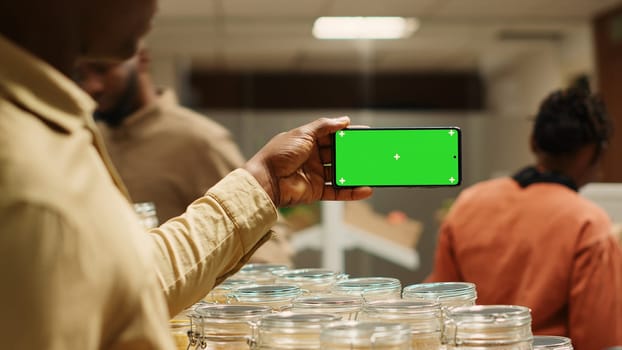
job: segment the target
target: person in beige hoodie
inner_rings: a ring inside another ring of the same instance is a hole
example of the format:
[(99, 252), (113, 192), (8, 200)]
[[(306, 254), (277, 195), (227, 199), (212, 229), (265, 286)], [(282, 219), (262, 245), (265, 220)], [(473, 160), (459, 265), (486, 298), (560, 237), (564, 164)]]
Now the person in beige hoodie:
[(206, 294), (213, 286), (238, 270), (259, 246), (266, 241), (277, 218), (276, 208), (321, 200), (355, 200), (371, 196), (371, 188), (336, 189), (325, 183), (331, 180), (325, 165), (331, 162), (330, 134), (349, 125), (349, 118), (321, 119), (276, 136), (240, 168), (233, 171), (191, 204), (183, 214), (149, 231), (144, 230), (128, 199), (125, 187), (112, 166), (92, 116), (96, 104), (70, 78), (79, 57), (122, 60), (130, 58), (136, 51), (140, 37), (147, 31), (156, 8), (155, 0), (22, 0), (0, 2), (0, 194), (0, 277), (3, 282), (0, 292), (0, 337), (3, 349), (89, 350), (104, 349), (173, 349), (174, 345), (168, 329), (168, 319)]
[[(242, 166), (245, 160), (229, 131), (213, 120), (179, 104), (174, 92), (169, 89), (160, 89), (155, 86), (150, 73), (150, 57), (146, 48), (141, 47), (135, 55), (124, 61), (94, 60), (82, 60), (77, 67), (75, 77), (78, 84), (98, 103), (94, 116), (111, 159), (128, 190), (131, 199), (136, 203), (153, 203), (158, 222), (162, 223), (183, 213), (187, 206), (230, 172)], [(286, 220), (280, 217), (273, 229), (273, 236), (252, 255), (249, 262), (292, 265), (291, 259), (293, 252), (288, 240), (291, 230)]]

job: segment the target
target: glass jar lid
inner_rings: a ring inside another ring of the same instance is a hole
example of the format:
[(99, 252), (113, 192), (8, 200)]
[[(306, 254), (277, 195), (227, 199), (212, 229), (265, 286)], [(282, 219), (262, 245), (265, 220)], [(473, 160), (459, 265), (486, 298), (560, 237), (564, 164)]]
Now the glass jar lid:
[(435, 283), (425, 283), (409, 285), (404, 288), (403, 293), (403, 298), (416, 298), (420, 299), (433, 300), (441, 302), (446, 299), (459, 300), (473, 300), (477, 297), (475, 284), (466, 282), (439, 282)]
[(368, 345), (378, 344), (382, 345), (395, 344), (399, 344), (409, 342), (411, 338), (411, 329), (409, 325), (404, 323), (376, 322), (374, 321), (341, 321), (326, 326), (321, 332), (321, 342), (328, 344)]
[(272, 285), (263, 285), (243, 287), (236, 289), (233, 293), (236, 298), (252, 299), (257, 298), (257, 299), (266, 298), (293, 298), (301, 294), (301, 290), (298, 286), (294, 285), (279, 285), (276, 284)]
[(236, 278), (228, 278), (220, 284), (217, 286), (213, 288), (215, 289), (219, 289), (228, 290), (237, 288), (241, 286), (250, 286), (254, 284), (253, 280), (248, 279)]
[(359, 293), (372, 291), (393, 290), (397, 290), (401, 289), (401, 283), (398, 279), (383, 277), (369, 277), (365, 278), (355, 278), (343, 280), (336, 283), (333, 290), (350, 293)]
[(275, 273), (280, 279), (290, 281), (313, 281), (320, 280), (333, 279), (340, 275), (332, 271), (327, 269), (313, 268), (307, 268), (303, 269), (298, 269), (282, 271), (279, 271)]
[(285, 265), (279, 264), (270, 264), (257, 263), (253, 264), (247, 264), (242, 267), (239, 272), (243, 274), (252, 273), (271, 273), (275, 271), (283, 270), (287, 270), (289, 268)]
[(573, 348), (571, 343), (571, 339), (566, 337), (556, 336), (534, 336), (533, 341), (533, 350), (572, 350)]
[(531, 331), (531, 316), (530, 309), (522, 306), (508, 305), (481, 305), (475, 306), (456, 307), (446, 310), (445, 317), (445, 340), (450, 344), (508, 344), (527, 341), (531, 342), (533, 337)]
[(304, 297), (294, 300), (293, 304), (293, 308), (308, 309), (322, 309), (326, 308), (333, 309), (360, 309), (364, 302), (362, 298), (355, 296), (337, 296), (327, 295), (325, 296), (320, 296)]
[(340, 320), (339, 316), (330, 314), (314, 313), (291, 313), (286, 313), (272, 314), (263, 317), (260, 321), (259, 326), (265, 328), (275, 328), (282, 329), (291, 328), (302, 329), (300, 328), (309, 329), (320, 329), (323, 325)]
[(267, 306), (241, 305), (226, 305), (208, 304), (196, 308), (191, 316), (194, 319), (224, 319), (239, 320), (251, 318), (256, 318), (271, 313), (272, 309)]

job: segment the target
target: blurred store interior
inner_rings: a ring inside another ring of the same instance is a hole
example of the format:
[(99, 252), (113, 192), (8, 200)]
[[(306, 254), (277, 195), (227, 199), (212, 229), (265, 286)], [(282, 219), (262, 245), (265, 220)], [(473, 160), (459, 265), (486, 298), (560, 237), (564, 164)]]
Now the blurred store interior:
[[(206, 114), (230, 129), (245, 155), (250, 156), (274, 134), (322, 116), (350, 115), (354, 123), (375, 126), (459, 126), (463, 132), (463, 188), (478, 181), (512, 173), (531, 161), (528, 141), (531, 125), (530, 118), (545, 95), (582, 77), (589, 80), (593, 89), (601, 92), (618, 126), (622, 118), (622, 4), (620, 0), (187, 0), (163, 0), (146, 45), (151, 52), (153, 72), (158, 84), (175, 88), (183, 104)], [(379, 188), (365, 206), (353, 208), (362, 212), (372, 210), (381, 221), (375, 234), (418, 254), (416, 262), (403, 263), (352, 244), (345, 254), (345, 271), (353, 276), (390, 276), (399, 278), (404, 285), (419, 282), (430, 272), (440, 215), (460, 190), (439, 188)], [(313, 22), (320, 16), (402, 16), (412, 20), (416, 29), (406, 38), (395, 39), (323, 40), (312, 35)], [(317, 237), (297, 242), (296, 265), (321, 266), (322, 260)], [(622, 182), (622, 164), (614, 159), (622, 150), (622, 136), (619, 132), (612, 142), (604, 170), (604, 182)], [(322, 212), (316, 207), (309, 212)]]

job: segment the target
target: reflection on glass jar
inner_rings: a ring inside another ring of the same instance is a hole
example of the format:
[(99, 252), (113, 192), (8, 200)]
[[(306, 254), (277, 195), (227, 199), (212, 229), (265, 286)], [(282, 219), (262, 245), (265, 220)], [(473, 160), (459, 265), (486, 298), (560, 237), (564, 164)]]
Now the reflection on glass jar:
[(142, 202), (133, 204), (134, 210), (138, 216), (142, 225), (146, 231), (147, 230), (157, 227), (159, 223), (156, 213), (156, 208), (154, 202)]
[(228, 278), (219, 285), (213, 288), (206, 296), (203, 300), (209, 303), (225, 304), (228, 302), (227, 297), (229, 295), (238, 288), (245, 286), (251, 286), (255, 284), (252, 281), (247, 279)]
[(417, 301), (395, 300), (393, 301), (377, 301), (366, 304), (359, 318), (361, 320), (382, 321), (387, 322), (406, 323), (410, 325), (412, 330), (412, 349), (423, 350), (438, 350), (441, 346), (441, 328), (442, 324), (440, 304), (430, 301)]
[(205, 305), (197, 307), (191, 315), (191, 328), (190, 332), (191, 344), (191, 348), (198, 349), (248, 350), (256, 332), (257, 324), (261, 317), (272, 312), (271, 308), (263, 306), (237, 305), (217, 305)]
[(301, 289), (311, 292), (309, 293), (317, 293), (328, 292), (332, 287), (336, 281), (346, 279), (347, 275), (334, 272), (326, 269), (312, 268), (302, 269), (288, 270), (275, 272), (277, 283), (298, 285)]
[(531, 316), (530, 311), (527, 307), (508, 305), (488, 305), (484, 306), (474, 306), (450, 308), (446, 310), (443, 340), (448, 350), (457, 349), (471, 349), (502, 350), (531, 350), (533, 338), (531, 330)]
[(440, 303), (442, 307), (467, 306), (474, 306), (477, 297), (475, 284), (464, 282), (441, 282), (437, 283), (425, 283), (409, 285), (404, 288), (402, 295), (403, 299), (408, 300), (423, 300), (434, 301)]
[(343, 320), (356, 320), (364, 302), (362, 298), (357, 296), (353, 296), (325, 295), (320, 296), (314, 296), (297, 298), (293, 302), (291, 311), (295, 313), (321, 313), (338, 315)]
[(244, 279), (253, 281), (254, 284), (274, 284), (276, 277), (274, 272), (288, 270), (288, 267), (286, 265), (274, 264), (269, 264), (258, 263), (254, 264), (248, 264), (243, 266), (235, 275), (235, 279)]
[(339, 281), (334, 285), (332, 292), (339, 295), (353, 295), (362, 297), (366, 301), (381, 300), (396, 299), (400, 299), (401, 293), (401, 284), (399, 280), (394, 278), (378, 277), (369, 277), (367, 278), (356, 278)]
[(384, 350), (411, 350), (411, 330), (409, 324), (399, 323), (378, 322), (368, 321), (344, 321), (329, 325), (322, 329), (320, 339), (321, 345), (321, 349), (328, 350), (361, 350), (365, 349)]
[(314, 313), (308, 314), (281, 313), (265, 316), (260, 320), (258, 329), (257, 348), (260, 350), (311, 350), (320, 349), (320, 332), (322, 327), (332, 322), (338, 321), (340, 318), (335, 315)]
[(573, 347), (571, 343), (571, 339), (566, 337), (556, 336), (534, 336), (533, 341), (533, 350), (573, 350)]
[(232, 304), (244, 304), (270, 306), (275, 311), (280, 311), (291, 306), (294, 299), (301, 295), (302, 291), (298, 286), (292, 285), (257, 285), (259, 286), (242, 287), (235, 289), (228, 296), (228, 302)]

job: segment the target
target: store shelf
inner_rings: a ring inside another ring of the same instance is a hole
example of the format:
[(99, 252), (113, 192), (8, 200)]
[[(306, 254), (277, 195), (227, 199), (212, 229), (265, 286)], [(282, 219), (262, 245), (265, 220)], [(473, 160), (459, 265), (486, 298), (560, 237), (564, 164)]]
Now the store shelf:
[(322, 267), (336, 271), (345, 272), (345, 254), (347, 250), (357, 248), (406, 268), (413, 270), (419, 267), (419, 256), (416, 250), (393, 242), (373, 233), (367, 232), (344, 222), (344, 202), (322, 202), (321, 206), (322, 214), (322, 223), (293, 234), (292, 245), (296, 252), (305, 249), (316, 249), (322, 251)]

